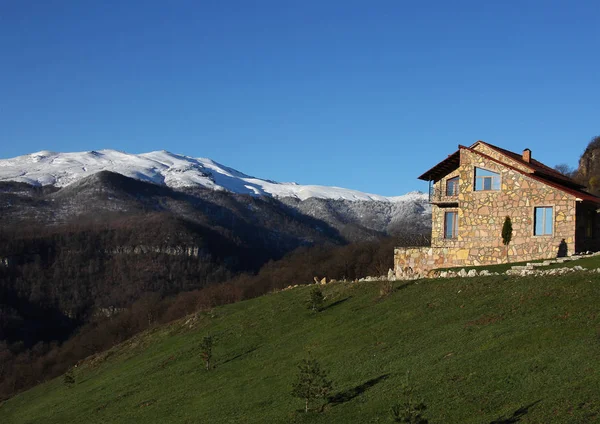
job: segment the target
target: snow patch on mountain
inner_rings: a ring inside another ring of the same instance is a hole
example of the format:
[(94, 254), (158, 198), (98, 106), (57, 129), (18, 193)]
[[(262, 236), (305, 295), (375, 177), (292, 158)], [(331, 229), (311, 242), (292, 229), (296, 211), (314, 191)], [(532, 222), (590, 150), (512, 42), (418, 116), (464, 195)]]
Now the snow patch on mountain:
[(353, 201), (411, 202), (424, 200), (426, 195), (419, 192), (413, 192), (402, 196), (390, 197), (381, 196), (344, 188), (315, 185), (302, 185), (295, 183), (282, 183), (250, 176), (206, 158), (196, 158), (172, 153), (163, 150), (140, 154), (131, 154), (115, 150), (106, 149), (97, 151), (65, 153), (42, 151), (9, 159), (0, 160), (0, 181), (17, 181), (39, 186), (53, 185), (59, 187), (67, 186), (86, 177), (101, 171), (110, 171), (140, 180), (174, 188), (195, 187), (203, 187), (214, 190), (223, 190), (235, 193), (258, 196), (263, 195), (281, 198), (289, 197), (305, 200), (311, 198), (348, 200)]

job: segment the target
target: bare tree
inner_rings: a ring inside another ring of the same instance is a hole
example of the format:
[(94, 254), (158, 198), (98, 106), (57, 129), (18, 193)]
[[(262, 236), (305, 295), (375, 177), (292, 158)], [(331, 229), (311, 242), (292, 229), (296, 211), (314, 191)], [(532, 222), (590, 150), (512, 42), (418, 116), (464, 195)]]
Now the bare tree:
[(577, 170), (565, 163), (562, 163), (555, 166), (554, 169), (565, 176), (571, 178), (575, 175), (576, 171)]

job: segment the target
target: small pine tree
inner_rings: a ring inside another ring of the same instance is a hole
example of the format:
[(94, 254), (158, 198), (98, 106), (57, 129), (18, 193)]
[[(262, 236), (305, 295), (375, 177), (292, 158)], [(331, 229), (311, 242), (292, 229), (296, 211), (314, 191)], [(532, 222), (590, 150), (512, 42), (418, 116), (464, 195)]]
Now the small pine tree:
[(308, 304), (308, 308), (315, 312), (317, 312), (321, 310), (323, 306), (324, 302), (324, 297), (321, 290), (319, 286), (316, 285), (311, 288), (309, 301)]
[(309, 404), (315, 399), (326, 399), (333, 386), (333, 382), (327, 379), (327, 372), (321, 368), (317, 360), (310, 358), (302, 361), (298, 366), (299, 371), (297, 381), (293, 384), (291, 394), (295, 397), (304, 399), (305, 403), (305, 412), (309, 412)]
[(75, 383), (76, 382), (75, 379), (74, 374), (72, 369), (69, 369), (64, 375), (63, 381), (64, 385), (68, 388), (72, 387)]
[(509, 261), (509, 250), (508, 246), (512, 239), (512, 224), (510, 216), (506, 216), (503, 224), (502, 231), (501, 236), (502, 234), (502, 240), (503, 244), (506, 246), (507, 264)]
[(214, 337), (209, 335), (204, 337), (200, 346), (201, 352), (202, 357), (205, 364), (205, 368), (207, 371), (210, 370), (211, 365), (212, 353), (214, 342)]
[(393, 282), (388, 280), (383, 280), (380, 286), (380, 297), (384, 297), (389, 295), (394, 292), (393, 291)]
[(413, 393), (414, 389), (409, 382), (409, 374), (407, 373), (406, 379), (402, 386), (402, 393), (400, 401), (396, 404), (392, 406), (390, 411), (393, 421), (397, 423), (412, 424), (428, 424), (428, 420), (423, 415), (427, 408), (423, 401), (415, 401)]

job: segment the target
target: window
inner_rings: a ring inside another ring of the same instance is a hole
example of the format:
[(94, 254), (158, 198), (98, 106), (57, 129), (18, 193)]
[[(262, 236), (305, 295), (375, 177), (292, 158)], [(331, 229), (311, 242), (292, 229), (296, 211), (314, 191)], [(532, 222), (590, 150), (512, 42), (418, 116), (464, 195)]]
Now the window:
[(480, 168), (475, 168), (475, 191), (483, 191), (500, 190), (500, 174)]
[(458, 220), (457, 222), (458, 214), (455, 210), (451, 212), (445, 212), (444, 238), (451, 239), (457, 237), (458, 227)]
[(553, 207), (534, 207), (534, 235), (553, 235)]
[(458, 189), (459, 177), (455, 177), (448, 180), (447, 179), (446, 186), (446, 196), (458, 196)]

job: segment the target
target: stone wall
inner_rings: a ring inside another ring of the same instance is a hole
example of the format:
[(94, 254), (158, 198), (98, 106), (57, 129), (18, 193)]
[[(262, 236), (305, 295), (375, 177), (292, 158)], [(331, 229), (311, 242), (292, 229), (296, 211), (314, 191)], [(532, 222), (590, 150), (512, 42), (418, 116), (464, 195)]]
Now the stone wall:
[[(564, 238), (569, 255), (575, 252), (576, 201), (574, 196), (549, 186), (527, 175), (506, 167), (467, 149), (460, 149), (460, 167), (435, 184), (436, 191), (443, 188), (449, 178), (459, 176), (458, 206), (440, 203), (432, 205), (432, 241), (430, 249), (395, 249), (395, 269), (397, 274), (404, 268), (412, 268), (414, 272), (426, 272), (433, 268), (497, 264), (507, 262), (507, 247), (502, 244), (501, 230), (506, 216), (510, 216), (513, 228), (512, 240), (508, 247), (508, 262), (524, 261), (556, 257), (559, 246)], [(500, 174), (502, 190), (474, 191), (474, 167), (483, 168)], [(534, 235), (534, 207), (553, 206), (553, 235)], [(444, 239), (444, 214), (449, 211), (458, 211), (458, 233), (455, 239)], [(495, 151), (485, 152), (489, 156), (498, 155)]]
[(448, 267), (465, 265), (466, 257), (461, 259), (457, 255), (458, 251), (456, 249), (440, 247), (416, 247), (412, 248), (396, 248), (394, 251), (394, 271), (396, 278), (401, 279), (417, 275), (424, 276), (433, 269)]
[(501, 162), (509, 165), (524, 172), (528, 173), (532, 172), (530, 168), (520, 162), (502, 154), (486, 145), (481, 143), (479, 143), (473, 147), (473, 149)]

